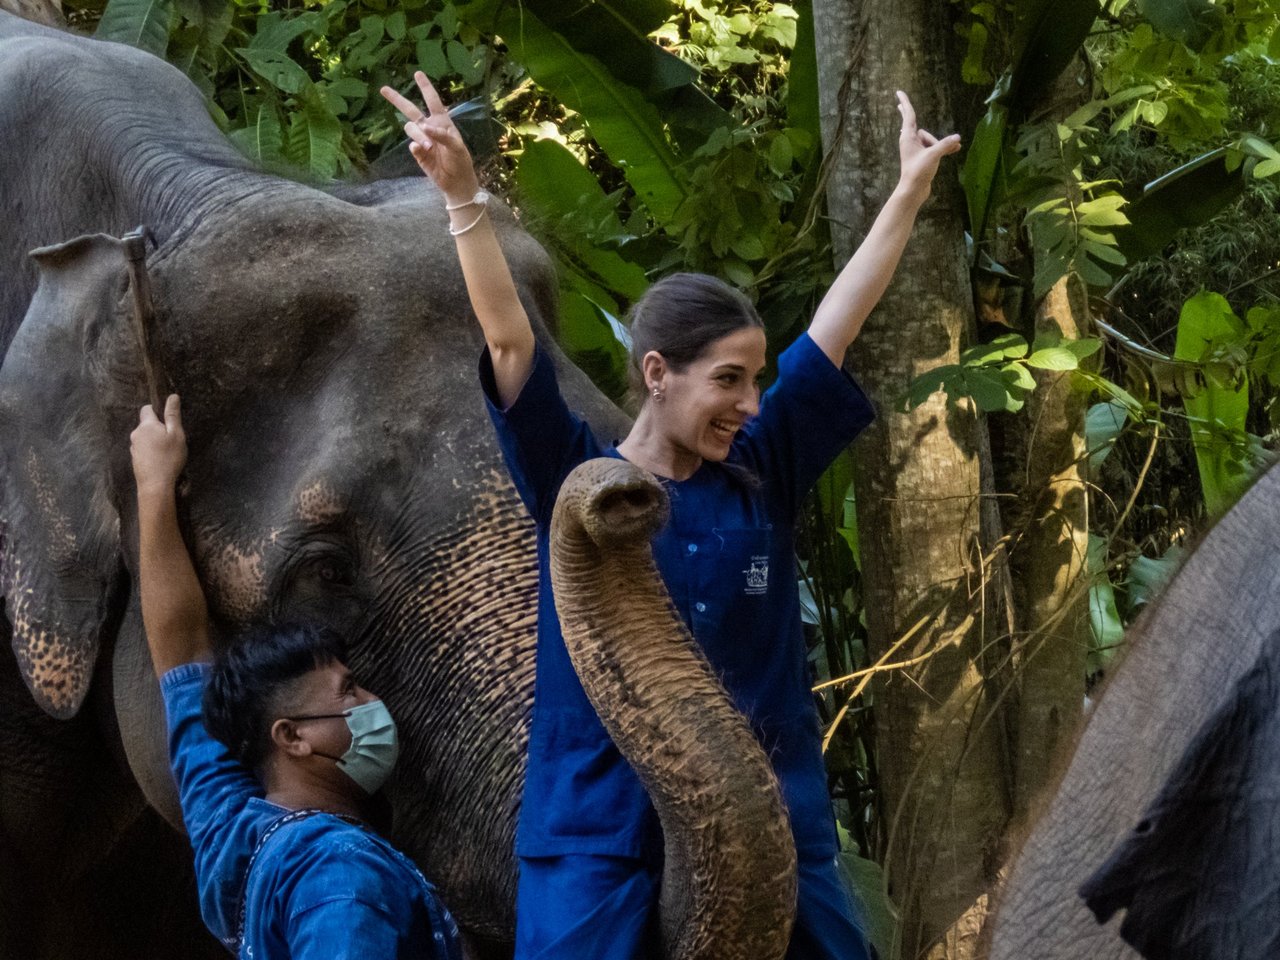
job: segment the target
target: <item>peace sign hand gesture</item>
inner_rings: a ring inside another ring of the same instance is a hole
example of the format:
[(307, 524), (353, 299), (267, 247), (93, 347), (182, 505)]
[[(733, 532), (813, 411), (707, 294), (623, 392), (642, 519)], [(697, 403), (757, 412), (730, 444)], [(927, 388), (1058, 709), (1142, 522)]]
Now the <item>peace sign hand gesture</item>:
[(927, 131), (918, 128), (915, 111), (907, 95), (901, 91), (897, 91), (898, 109), (902, 117), (902, 125), (899, 143), (900, 155), (900, 188), (923, 200), (930, 192), (933, 179), (944, 156), (958, 152), (961, 147), (960, 136), (955, 134), (939, 139)]
[(480, 188), (469, 151), (436, 90), (422, 71), (416, 71), (414, 78), (421, 92), (428, 112), (424, 113), (409, 100), (389, 86), (383, 86), (379, 93), (409, 119), (403, 127), (411, 142), (410, 151), (422, 170), (435, 184), (450, 205), (464, 204), (470, 201)]

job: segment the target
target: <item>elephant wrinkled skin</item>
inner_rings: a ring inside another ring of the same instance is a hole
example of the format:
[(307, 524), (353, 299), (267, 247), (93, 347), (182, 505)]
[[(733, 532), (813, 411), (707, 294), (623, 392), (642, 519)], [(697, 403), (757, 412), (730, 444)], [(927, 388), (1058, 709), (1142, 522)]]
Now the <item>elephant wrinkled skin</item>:
[(662, 917), (667, 956), (694, 960), (780, 960), (787, 953), (796, 901), (796, 851), (779, 784), (767, 756), (673, 606), (647, 543), (669, 517), (667, 494), (653, 476), (623, 460), (603, 457), (580, 464), (564, 481), (554, 509), (550, 537), (550, 575), (567, 650), (587, 694), (614, 742), (630, 761), (654, 803), (665, 841)]
[[(1276, 755), (1275, 733), (1252, 719), (1274, 715), (1277, 705), (1255, 699), (1276, 659), (1275, 644), (1280, 642), (1280, 527), (1280, 467), (1272, 467), (1208, 533), (1161, 596), (1128, 632), (1130, 649), (1089, 718), (1063, 776), (1013, 864), (997, 909), (990, 953), (991, 960), (1119, 960), (1138, 956), (1119, 936), (1124, 912), (1099, 926), (1078, 893), (1128, 837), (1152, 830), (1149, 808), (1159, 796), (1167, 815), (1182, 816), (1194, 825), (1161, 850), (1162, 825), (1156, 821), (1152, 844), (1144, 850), (1141, 868), (1148, 883), (1142, 918), (1177, 914), (1185, 925), (1190, 950), (1174, 956), (1221, 957), (1271, 956), (1266, 944), (1280, 942), (1280, 913), (1273, 896), (1280, 887), (1280, 844), (1275, 843), (1273, 765), (1259, 759)], [(1180, 797), (1164, 788), (1175, 775), (1191, 795), (1207, 771), (1210, 792)], [(1168, 897), (1169, 886), (1191, 896), (1186, 911)], [(1238, 935), (1250, 930), (1250, 951), (1241, 951)], [(1250, 730), (1223, 743), (1222, 730)], [(1221, 870), (1240, 874), (1224, 884)]]

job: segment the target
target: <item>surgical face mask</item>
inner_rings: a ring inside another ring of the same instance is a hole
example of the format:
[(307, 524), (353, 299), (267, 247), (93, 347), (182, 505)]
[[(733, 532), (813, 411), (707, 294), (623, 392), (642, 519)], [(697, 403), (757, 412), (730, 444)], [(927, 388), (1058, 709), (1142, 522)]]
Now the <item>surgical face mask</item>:
[(351, 745), (340, 758), (314, 751), (317, 755), (336, 761), (338, 767), (367, 793), (373, 794), (386, 782), (398, 758), (399, 750), (396, 725), (382, 700), (375, 700), (341, 713), (298, 716), (286, 718), (295, 721), (340, 718), (345, 719), (351, 735)]

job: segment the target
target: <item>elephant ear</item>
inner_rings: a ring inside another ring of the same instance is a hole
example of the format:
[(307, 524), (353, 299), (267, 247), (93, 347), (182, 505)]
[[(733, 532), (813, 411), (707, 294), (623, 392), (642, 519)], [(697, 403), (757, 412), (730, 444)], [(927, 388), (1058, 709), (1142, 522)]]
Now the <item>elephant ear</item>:
[(102, 330), (120, 314), (127, 281), (122, 243), (110, 237), (96, 234), (32, 252), (40, 273), (37, 291), (0, 368), (0, 583), (18, 667), (36, 702), (52, 716), (63, 719), (76, 715), (85, 698), (120, 575), (120, 522), (110, 494), (108, 461), (113, 443), (125, 444), (124, 437), (111, 438), (85, 366)]
[(1212, 957), (1252, 960), (1280, 956), (1280, 912), (1273, 908), (1280, 894), (1280, 635), (1278, 631), (1265, 643), (1257, 661), (1192, 740), (1172, 774), (1138, 824), (1079, 892), (1102, 924), (1121, 908), (1128, 910), (1119, 930), (1123, 939), (1149, 960), (1201, 960)]

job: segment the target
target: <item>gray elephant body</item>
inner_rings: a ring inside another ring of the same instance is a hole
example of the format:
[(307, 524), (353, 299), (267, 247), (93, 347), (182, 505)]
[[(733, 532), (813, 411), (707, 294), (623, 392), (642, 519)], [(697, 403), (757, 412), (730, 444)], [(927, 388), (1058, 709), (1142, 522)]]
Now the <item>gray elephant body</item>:
[[(317, 189), (254, 171), (210, 123), (197, 91), (176, 69), (131, 48), (78, 38), (0, 14), (0, 342), (8, 348), (0, 378), (0, 516), (5, 610), (14, 636), (2, 668), (0, 884), (41, 874), (40, 889), (61, 890), (112, 855), (106, 847), (144, 818), (142, 798), (179, 823), (165, 757), (162, 716), (136, 609), (136, 523), (126, 441), (146, 392), (132, 332), (123, 251), (112, 237), (145, 223), (156, 239), (148, 261), (156, 307), (152, 350), (183, 397), (190, 447), (183, 523), (222, 632), (265, 617), (314, 619), (337, 626), (351, 638), (353, 667), (398, 715), (404, 743), (400, 771), (390, 787), (394, 839), (436, 880), (464, 927), (482, 938), (508, 939), (513, 925), (514, 835), (532, 690), (536, 579), (532, 527), (512, 489), (484, 414), (475, 368), (482, 341), (469, 311), (441, 201), (423, 178)], [(505, 251), (544, 348), (555, 358), (568, 401), (604, 433), (620, 435), (626, 419), (558, 352), (542, 321), (554, 312), (554, 275), (544, 252), (505, 215), (495, 210)], [(87, 854), (58, 830), (91, 810), (104, 851)]]
[[(1119, 935), (1124, 912), (1099, 926), (1078, 891), (1125, 842), (1150, 829), (1152, 801), (1194, 806), (1195, 842), (1208, 867), (1182, 878), (1182, 892), (1194, 891), (1198, 878), (1215, 885), (1214, 870), (1237, 869), (1251, 872), (1250, 894), (1225, 904), (1222, 889), (1200, 898), (1199, 907), (1179, 912), (1190, 925), (1224, 930), (1218, 954), (1201, 947), (1176, 956), (1247, 956), (1231, 949), (1231, 926), (1257, 930), (1257, 910), (1268, 911), (1272, 938), (1280, 938), (1280, 915), (1269, 898), (1280, 883), (1280, 848), (1271, 842), (1275, 802), (1270, 769), (1257, 770), (1257, 759), (1271, 749), (1264, 736), (1242, 737), (1210, 757), (1214, 729), (1241, 729), (1228, 715), (1242, 706), (1256, 714), (1274, 710), (1273, 704), (1242, 703), (1259, 687), (1236, 689), (1240, 679), (1268, 669), (1280, 622), (1280, 544), (1276, 506), (1280, 501), (1280, 468), (1272, 468), (1206, 536), (1158, 601), (1129, 632), (1130, 649), (1089, 718), (1058, 787), (1031, 830), (1009, 874), (996, 915), (990, 956), (995, 960), (1116, 960), (1138, 956)], [(1155, 885), (1187, 867), (1187, 853), (1171, 844), (1164, 852), (1147, 844), (1139, 870)], [(1164, 788), (1175, 770), (1184, 784), (1204, 783), (1205, 764), (1213, 764), (1212, 803), (1208, 794), (1178, 798)], [(1155, 904), (1148, 898), (1143, 917), (1170, 913), (1171, 900)]]

